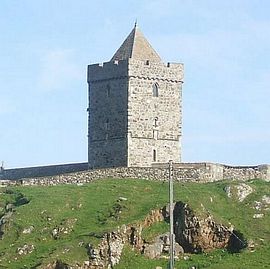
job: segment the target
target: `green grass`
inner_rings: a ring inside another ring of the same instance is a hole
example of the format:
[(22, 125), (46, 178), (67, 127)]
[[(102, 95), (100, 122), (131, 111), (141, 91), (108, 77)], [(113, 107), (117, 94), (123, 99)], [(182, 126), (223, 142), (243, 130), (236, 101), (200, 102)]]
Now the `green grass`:
[[(57, 259), (61, 260), (69, 264), (81, 263), (88, 258), (85, 246), (89, 243), (97, 245), (104, 233), (115, 229), (122, 224), (135, 223), (144, 219), (151, 209), (163, 207), (168, 202), (168, 183), (145, 181), (147, 180), (118, 180), (106, 179), (81, 186), (73, 185), (63, 185), (43, 187), (14, 187), (6, 189), (0, 188), (0, 216), (4, 214), (6, 205), (10, 203), (17, 204), (8, 223), (5, 227), (3, 238), (0, 242), (0, 268), (31, 268), (40, 264), (44, 265)], [(194, 264), (199, 268), (224, 269), (233, 268), (270, 268), (270, 211), (265, 211), (265, 217), (261, 219), (253, 219), (253, 214), (257, 212), (253, 207), (255, 200), (259, 201), (263, 195), (270, 195), (269, 183), (258, 180), (247, 183), (257, 190), (249, 196), (241, 203), (234, 199), (229, 199), (223, 189), (230, 183), (224, 182), (201, 184), (195, 183), (175, 184), (175, 200), (186, 202), (201, 216), (206, 215), (208, 210), (213, 216), (215, 220), (226, 225), (230, 223), (234, 225), (235, 229), (241, 231), (247, 239), (255, 240), (256, 247), (253, 253), (246, 250), (238, 254), (230, 254), (226, 251), (222, 250), (196, 255), (190, 255), (189, 261), (181, 260), (176, 263), (176, 268), (188, 268)], [(114, 268), (145, 269), (154, 268), (159, 265), (166, 269), (167, 260), (149, 260), (126, 245), (120, 264)], [(151, 240), (157, 235), (165, 232), (168, 227), (167, 223), (158, 223), (144, 230), (143, 234), (147, 240)], [(17, 248), (26, 244), (34, 244), (35, 248), (31, 254), (18, 256)], [(70, 227), (67, 234), (62, 233), (58, 239), (52, 238), (52, 229)], [(33, 233), (23, 235), (22, 230), (34, 226)], [(20, 199), (26, 198), (30, 201), (26, 204), (22, 204)], [(127, 201), (119, 201), (119, 197), (126, 197)], [(235, 181), (229, 184), (237, 184)]]

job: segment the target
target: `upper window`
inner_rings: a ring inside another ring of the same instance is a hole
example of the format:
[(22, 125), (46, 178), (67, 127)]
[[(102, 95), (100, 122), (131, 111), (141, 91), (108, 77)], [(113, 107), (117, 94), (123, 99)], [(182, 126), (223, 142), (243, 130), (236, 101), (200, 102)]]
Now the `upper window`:
[(154, 83), (152, 87), (153, 93), (153, 97), (158, 97), (159, 95), (159, 87), (158, 83)]
[(154, 127), (158, 127), (158, 118), (156, 116), (154, 119)]

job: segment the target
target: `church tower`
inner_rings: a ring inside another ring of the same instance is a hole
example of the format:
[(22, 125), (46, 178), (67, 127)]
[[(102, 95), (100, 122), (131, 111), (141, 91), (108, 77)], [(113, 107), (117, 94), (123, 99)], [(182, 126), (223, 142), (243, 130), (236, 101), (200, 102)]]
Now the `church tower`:
[(87, 79), (89, 87), (88, 128), (88, 160), (90, 168), (115, 167), (123, 166), (128, 167), (147, 167), (157, 163), (164, 163), (170, 161), (181, 162), (181, 155), (182, 101), (183, 64), (171, 63), (164, 64), (159, 56), (151, 46), (136, 25), (109, 62), (89, 65)]

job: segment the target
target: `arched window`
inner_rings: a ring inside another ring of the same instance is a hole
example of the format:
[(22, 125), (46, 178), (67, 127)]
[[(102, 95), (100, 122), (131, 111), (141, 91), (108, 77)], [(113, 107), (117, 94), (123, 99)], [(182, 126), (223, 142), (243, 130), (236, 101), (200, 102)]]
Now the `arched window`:
[(154, 127), (158, 127), (158, 117), (155, 117), (154, 120)]
[(158, 97), (159, 95), (159, 87), (158, 83), (154, 83), (152, 87), (153, 93), (153, 97)]
[(153, 151), (153, 162), (157, 162), (156, 161), (157, 157), (156, 159), (157, 156), (155, 148)]

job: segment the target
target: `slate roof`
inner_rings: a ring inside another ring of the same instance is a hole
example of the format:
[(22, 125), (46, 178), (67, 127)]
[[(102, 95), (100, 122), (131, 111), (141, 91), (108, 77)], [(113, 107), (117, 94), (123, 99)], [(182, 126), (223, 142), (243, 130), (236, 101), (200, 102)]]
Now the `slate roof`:
[(131, 58), (139, 60), (143, 60), (145, 61), (147, 60), (155, 62), (162, 62), (162, 61), (160, 57), (157, 53), (152, 47), (143, 34), (135, 23), (135, 25), (131, 32), (120, 47), (116, 52), (112, 58), (111, 61), (120, 60), (125, 60)]

